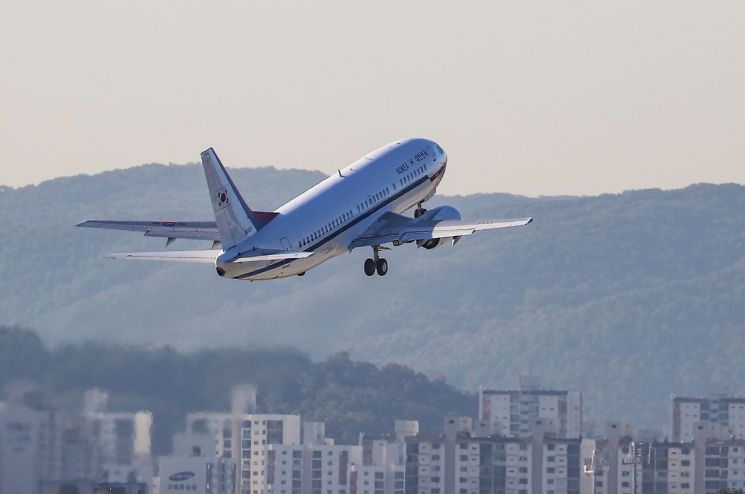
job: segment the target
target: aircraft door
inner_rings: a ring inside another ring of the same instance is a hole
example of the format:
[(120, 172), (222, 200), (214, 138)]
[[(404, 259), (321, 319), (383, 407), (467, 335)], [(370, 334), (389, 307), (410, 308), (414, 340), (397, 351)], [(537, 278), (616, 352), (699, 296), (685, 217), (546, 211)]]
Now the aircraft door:
[(291, 246), (289, 241), (286, 237), (282, 237), (281, 240), (282, 248), (287, 251), (289, 251), (291, 250)]

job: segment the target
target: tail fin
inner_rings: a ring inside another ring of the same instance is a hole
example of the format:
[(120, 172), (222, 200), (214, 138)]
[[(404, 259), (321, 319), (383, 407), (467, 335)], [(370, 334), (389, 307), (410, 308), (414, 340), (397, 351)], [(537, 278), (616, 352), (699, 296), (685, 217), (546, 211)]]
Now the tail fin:
[(201, 153), (201, 157), (209, 191), (217, 226), (223, 247), (227, 249), (250, 237), (265, 225), (272, 218), (267, 218), (267, 213), (257, 214), (248, 207), (213, 149), (210, 148)]

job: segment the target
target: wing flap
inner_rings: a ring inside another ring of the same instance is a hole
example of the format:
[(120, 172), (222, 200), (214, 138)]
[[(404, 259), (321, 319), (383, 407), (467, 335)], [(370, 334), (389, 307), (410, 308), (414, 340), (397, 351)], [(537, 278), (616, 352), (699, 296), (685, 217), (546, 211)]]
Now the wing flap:
[(218, 250), (195, 250), (193, 251), (178, 251), (146, 252), (113, 253), (106, 256), (107, 259), (121, 260), (134, 260), (157, 261), (196, 263), (209, 263), (214, 264), (217, 257), (222, 251)]
[(186, 239), (219, 241), (220, 237), (217, 228), (216, 223), (207, 221), (202, 222), (164, 221), (122, 221), (100, 220), (89, 220), (75, 225), (76, 227), (106, 229), (129, 231), (143, 232), (145, 236), (153, 237), (176, 238)]

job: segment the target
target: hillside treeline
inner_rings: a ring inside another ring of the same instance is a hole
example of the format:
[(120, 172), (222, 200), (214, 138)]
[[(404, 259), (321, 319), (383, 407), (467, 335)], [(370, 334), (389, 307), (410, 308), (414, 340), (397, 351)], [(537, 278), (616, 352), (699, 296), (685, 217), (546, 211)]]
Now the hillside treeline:
[(223, 411), (231, 409), (230, 396), (233, 385), (250, 384), (257, 388), (257, 412), (300, 413), (304, 419), (326, 421), (328, 434), (340, 441), (356, 442), (359, 431), (376, 434), (391, 432), (395, 418), (419, 419), (424, 430), (438, 431), (444, 414), (451, 412), (473, 415), (476, 410), (476, 396), (459, 391), (443, 380), (433, 379), (400, 365), (376, 366), (368, 363), (351, 361), (347, 353), (337, 353), (320, 362), (314, 362), (305, 355), (291, 348), (224, 348), (182, 353), (168, 347), (152, 348), (97, 342), (65, 345), (51, 348), (44, 344), (35, 332), (27, 329), (0, 327), (0, 384), (8, 395), (21, 389), (27, 405), (35, 408), (80, 411), (83, 392), (93, 386), (109, 391), (109, 409), (122, 411), (151, 410), (155, 416), (153, 438), (155, 452), (162, 453), (169, 451), (171, 434), (182, 429), (185, 414), (192, 411)]

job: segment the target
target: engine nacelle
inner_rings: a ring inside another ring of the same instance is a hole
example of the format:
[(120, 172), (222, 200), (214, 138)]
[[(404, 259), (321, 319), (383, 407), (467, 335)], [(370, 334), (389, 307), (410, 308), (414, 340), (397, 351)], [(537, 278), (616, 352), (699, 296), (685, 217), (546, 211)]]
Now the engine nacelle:
[(427, 211), (421, 216), (417, 219), (422, 220), (460, 220), (462, 217), (458, 210), (451, 206), (442, 206)]
[(453, 245), (461, 238), (459, 237), (445, 237), (443, 238), (439, 238), (423, 240), (418, 240), (417, 245), (426, 249), (429, 250), (439, 247)]
[[(450, 206), (442, 206), (428, 211), (418, 218), (418, 220), (425, 221), (460, 220), (461, 219), (461, 215), (458, 210)], [(420, 240), (417, 241), (417, 245), (428, 250), (443, 246), (454, 245), (461, 237), (445, 237), (443, 238), (435, 238)]]

